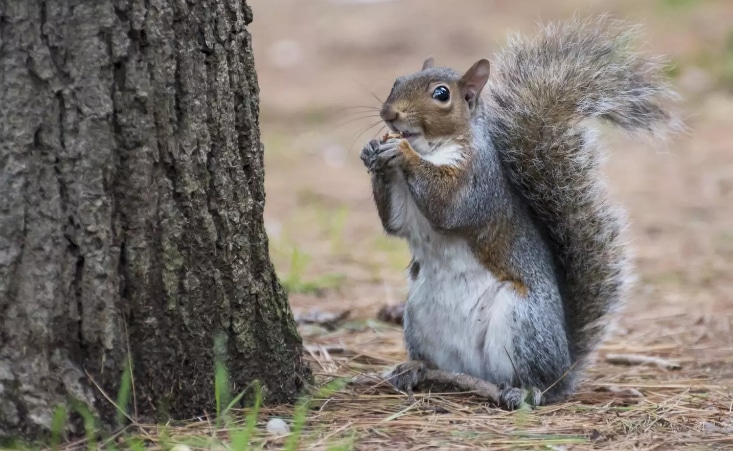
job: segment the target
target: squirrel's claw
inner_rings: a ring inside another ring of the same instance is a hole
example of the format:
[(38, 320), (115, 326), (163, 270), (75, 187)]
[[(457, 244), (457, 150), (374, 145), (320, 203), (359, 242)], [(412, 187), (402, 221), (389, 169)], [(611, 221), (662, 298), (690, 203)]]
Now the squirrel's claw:
[(399, 147), (400, 139), (390, 139), (381, 144), (378, 140), (374, 139), (368, 142), (366, 146), (362, 149), (360, 157), (370, 173), (388, 166), (392, 166), (398, 161), (397, 159), (401, 154)]
[(377, 157), (379, 154), (380, 142), (376, 139), (371, 139), (365, 146), (362, 150), (360, 156), (361, 159), (368, 170), (368, 172), (372, 172), (375, 168)]
[(515, 410), (525, 408), (533, 409), (542, 404), (542, 393), (539, 389), (532, 387), (527, 389), (512, 387), (502, 384), (500, 387), (500, 402), (501, 406), (509, 410)]

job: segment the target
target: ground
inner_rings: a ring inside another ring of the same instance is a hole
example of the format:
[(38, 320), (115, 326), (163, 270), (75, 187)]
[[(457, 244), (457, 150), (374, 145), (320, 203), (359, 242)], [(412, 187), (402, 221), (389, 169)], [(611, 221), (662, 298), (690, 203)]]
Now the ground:
[[(378, 106), (396, 76), (419, 69), (425, 56), (434, 55), (437, 64), (467, 69), (476, 59), (490, 56), (510, 31), (532, 32), (538, 22), (567, 17), (576, 11), (587, 14), (605, 12), (643, 24), (647, 51), (666, 54), (677, 64), (670, 72), (680, 92), (688, 133), (664, 146), (612, 135), (606, 141), (610, 157), (605, 170), (616, 199), (627, 207), (632, 223), (630, 232), (639, 279), (620, 320), (577, 393), (566, 403), (528, 412), (504, 412), (469, 394), (417, 393), (414, 399), (388, 390), (342, 389), (318, 400), (307, 414), (300, 449), (325, 449), (338, 442), (359, 449), (676, 449), (733, 449), (733, 170), (733, 2), (692, 0), (607, 1), (439, 0), (356, 1), (338, 0), (252, 0), (254, 49), (261, 90), (261, 125), (266, 159), (266, 223), (273, 258), (296, 315), (349, 313), (334, 328), (302, 323), (300, 330), (318, 382), (357, 373), (379, 371), (406, 357), (400, 328), (375, 319), (380, 307), (403, 300), (408, 252), (403, 242), (385, 237), (372, 202), (368, 177), (358, 157), (360, 149), (379, 129), (364, 130), (378, 119), (359, 106)], [(612, 364), (610, 353), (659, 357), (681, 368)], [(274, 414), (289, 419), (293, 410), (285, 407), (260, 411), (260, 427)], [(255, 443), (279, 448), (286, 440), (262, 432)], [(184, 436), (194, 429), (214, 436), (206, 422), (173, 431)]]

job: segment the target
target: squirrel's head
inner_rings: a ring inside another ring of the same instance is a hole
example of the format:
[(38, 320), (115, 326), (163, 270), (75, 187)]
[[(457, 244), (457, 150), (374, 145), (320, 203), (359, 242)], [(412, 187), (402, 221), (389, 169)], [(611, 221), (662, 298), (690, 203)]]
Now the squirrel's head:
[(444, 142), (467, 134), (470, 129), (470, 123), (480, 101), (480, 94), (488, 79), (491, 65), (487, 59), (476, 61), (463, 75), (453, 69), (433, 67), (433, 57), (426, 59), (420, 71), (412, 74), (400, 77), (396, 80), (388, 97), (381, 107), (380, 116), (392, 131), (402, 133), (419, 153), (422, 149), (429, 150), (434, 142)]

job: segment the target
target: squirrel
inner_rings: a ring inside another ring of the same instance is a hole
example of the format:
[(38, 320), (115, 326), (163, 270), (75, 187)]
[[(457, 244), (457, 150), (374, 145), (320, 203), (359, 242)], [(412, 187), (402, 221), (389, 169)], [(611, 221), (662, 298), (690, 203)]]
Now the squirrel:
[(427, 58), (419, 72), (398, 77), (379, 111), (382, 119), (395, 136), (371, 140), (360, 153), (370, 175), (374, 202), (385, 233), (407, 240), (412, 254), (408, 272), (409, 288), (402, 321), (408, 358), (385, 375), (396, 389), (409, 392), (420, 382), (420, 373), (432, 368), (468, 375), (497, 385), (500, 406), (509, 409), (555, 403), (571, 396), (593, 352), (603, 339), (611, 318), (622, 306), (633, 278), (630, 252), (622, 234), (628, 225), (625, 213), (612, 204), (599, 170), (604, 156), (597, 140), (597, 127), (588, 119), (602, 119), (629, 132), (640, 131), (663, 137), (684, 127), (665, 104), (677, 97), (663, 75), (663, 60), (636, 53), (630, 46), (637, 28), (604, 16), (597, 20), (576, 18), (543, 26), (535, 38), (516, 36), (492, 62), (481, 58), (463, 74), (451, 68), (435, 67), (433, 57)]

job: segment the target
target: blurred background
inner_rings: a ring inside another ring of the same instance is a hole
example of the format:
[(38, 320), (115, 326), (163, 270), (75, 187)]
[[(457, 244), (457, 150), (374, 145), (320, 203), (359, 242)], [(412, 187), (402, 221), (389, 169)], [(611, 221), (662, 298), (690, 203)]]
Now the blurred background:
[[(379, 106), (396, 76), (418, 70), (426, 56), (433, 55), (437, 64), (464, 70), (481, 57), (491, 57), (511, 31), (534, 33), (539, 22), (570, 17), (575, 11), (587, 15), (605, 12), (643, 25), (645, 50), (666, 55), (676, 64), (668, 70), (684, 99), (680, 107), (690, 131), (666, 146), (637, 142), (618, 135), (606, 135), (611, 157), (606, 168), (616, 198), (627, 206), (633, 222), (630, 237), (634, 243), (641, 280), (627, 316), (626, 327), (644, 335), (644, 315), (652, 311), (657, 319), (668, 311), (669, 327), (680, 328), (705, 321), (733, 305), (733, 142), (733, 0), (567, 0), (547, 2), (509, 0), (249, 0), (255, 14), (251, 29), (260, 88), (261, 128), (266, 164), (266, 221), (272, 257), (297, 314), (314, 310), (329, 312), (350, 309), (352, 319), (373, 318), (381, 305), (401, 302), (405, 291), (405, 268), (410, 258), (404, 242), (384, 237), (371, 197), (368, 176), (359, 159), (359, 150), (382, 126), (364, 131), (378, 119), (359, 106)], [(717, 325), (727, 329), (730, 346), (730, 320)], [(399, 346), (399, 331), (395, 331), (395, 346)]]

